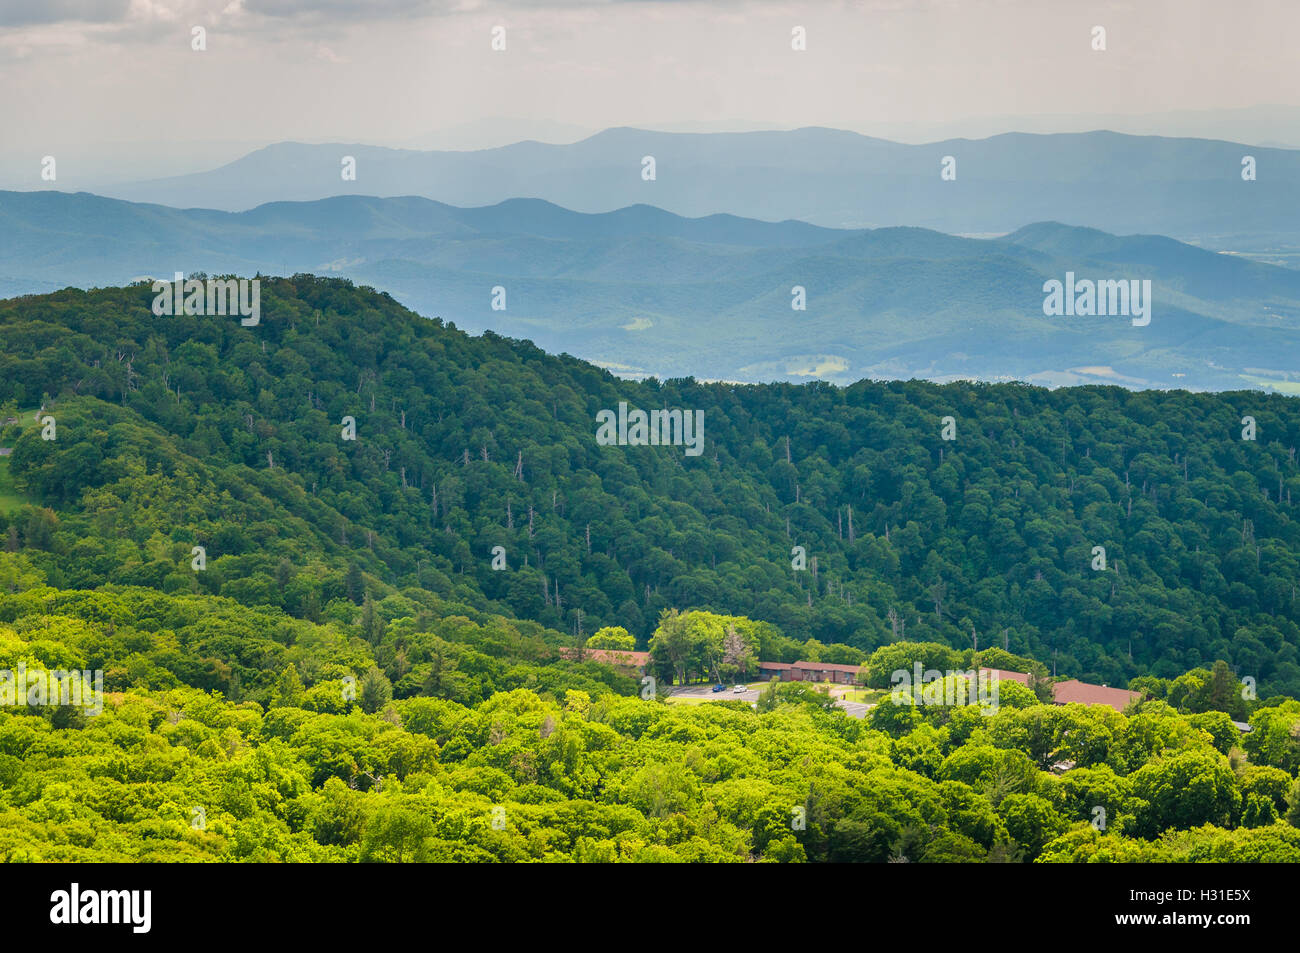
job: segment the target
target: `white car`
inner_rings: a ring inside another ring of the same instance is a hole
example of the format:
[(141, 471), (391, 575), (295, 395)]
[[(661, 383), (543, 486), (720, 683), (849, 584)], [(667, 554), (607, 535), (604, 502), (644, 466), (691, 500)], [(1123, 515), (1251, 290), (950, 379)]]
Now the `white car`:
[(734, 686), (733, 691), (735, 693), (742, 693), (748, 690), (747, 686), (742, 684), (738, 684)]

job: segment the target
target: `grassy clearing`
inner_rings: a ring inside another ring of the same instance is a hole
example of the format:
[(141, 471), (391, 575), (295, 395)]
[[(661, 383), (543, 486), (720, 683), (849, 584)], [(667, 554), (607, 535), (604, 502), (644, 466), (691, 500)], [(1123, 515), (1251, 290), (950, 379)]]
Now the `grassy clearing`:
[(8, 457), (0, 457), (0, 513), (8, 513), (18, 509), (22, 505), (34, 502), (16, 490), (10, 470), (10, 462)]
[(846, 701), (868, 704), (878, 703), (882, 698), (888, 695), (887, 691), (875, 689), (853, 688), (844, 692), (842, 696)]
[[(10, 467), (10, 457), (0, 457), (0, 513), (12, 512), (21, 506), (36, 502), (20, 492), (15, 486)], [(39, 407), (17, 410), (18, 424), (4, 425), (9, 413), (0, 413), (0, 442), (0, 446), (12, 446), (23, 428), (39, 426)]]

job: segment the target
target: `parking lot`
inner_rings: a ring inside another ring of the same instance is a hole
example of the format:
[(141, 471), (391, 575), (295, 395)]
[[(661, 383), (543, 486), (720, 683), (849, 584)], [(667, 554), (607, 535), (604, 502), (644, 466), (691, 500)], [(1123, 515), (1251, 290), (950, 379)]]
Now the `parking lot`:
[(670, 694), (676, 699), (684, 700), (717, 701), (726, 699), (741, 700), (748, 702), (757, 702), (759, 695), (758, 686), (762, 683), (756, 683), (746, 686), (745, 692), (734, 692), (734, 684), (727, 684), (724, 691), (714, 693), (712, 684), (680, 686), (674, 686), (669, 689)]
[[(724, 691), (713, 692), (713, 684), (703, 684), (683, 686), (674, 686), (668, 689), (673, 704), (694, 704), (731, 699), (744, 701), (752, 703), (757, 702), (760, 690), (765, 686), (764, 682), (747, 683), (744, 692), (734, 692), (734, 684), (727, 684)], [(858, 702), (852, 702), (838, 697), (842, 692), (832, 689), (832, 695), (836, 697), (836, 704), (853, 718), (864, 718), (871, 705)]]

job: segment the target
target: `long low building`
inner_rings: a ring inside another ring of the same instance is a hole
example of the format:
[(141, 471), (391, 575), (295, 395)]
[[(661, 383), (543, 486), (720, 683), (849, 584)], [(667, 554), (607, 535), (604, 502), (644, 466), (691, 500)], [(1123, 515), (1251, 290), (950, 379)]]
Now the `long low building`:
[(1108, 705), (1118, 711), (1123, 711), (1129, 704), (1140, 701), (1146, 696), (1141, 692), (1085, 683), (1074, 679), (1053, 683), (1053, 699), (1056, 704), (1078, 703), (1095, 705), (1100, 704)]
[[(789, 662), (759, 662), (758, 677), (764, 680), (775, 678), (784, 681), (828, 682), (851, 685), (857, 683), (861, 665), (804, 661)], [(1075, 679), (1052, 683), (1053, 702), (1059, 705), (1078, 703), (1093, 705), (1104, 704), (1122, 712), (1130, 703), (1143, 699), (1144, 693), (1081, 682)], [(650, 652), (598, 649), (587, 649), (582, 653), (585, 659), (611, 665), (629, 672), (645, 673), (650, 661)], [(980, 673), (1028, 686), (1030, 676), (1025, 673), (981, 667)], [(577, 654), (574, 648), (561, 648), (561, 656), (572, 659)]]
[[(1060, 705), (1075, 703), (1094, 705), (1107, 705), (1121, 712), (1130, 704), (1143, 698), (1144, 694), (1140, 692), (1081, 682), (1076, 679), (1070, 679), (1052, 683), (1053, 703)], [(1029, 679), (1028, 674), (995, 669), (980, 668), (981, 674), (991, 674), (999, 680), (1011, 680), (1027, 686)]]
[(759, 677), (763, 679), (777, 678), (783, 681), (829, 682), (843, 684), (855, 684), (861, 666), (835, 663), (799, 661), (793, 663), (771, 662), (759, 662)]

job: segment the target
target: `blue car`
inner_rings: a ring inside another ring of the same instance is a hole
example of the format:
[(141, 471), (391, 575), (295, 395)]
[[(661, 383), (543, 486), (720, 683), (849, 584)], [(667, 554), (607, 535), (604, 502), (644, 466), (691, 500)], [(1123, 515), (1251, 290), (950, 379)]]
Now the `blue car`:
[(712, 688), (712, 692), (716, 693), (725, 691), (726, 688), (724, 684), (718, 683), (720, 684), (715, 684)]

